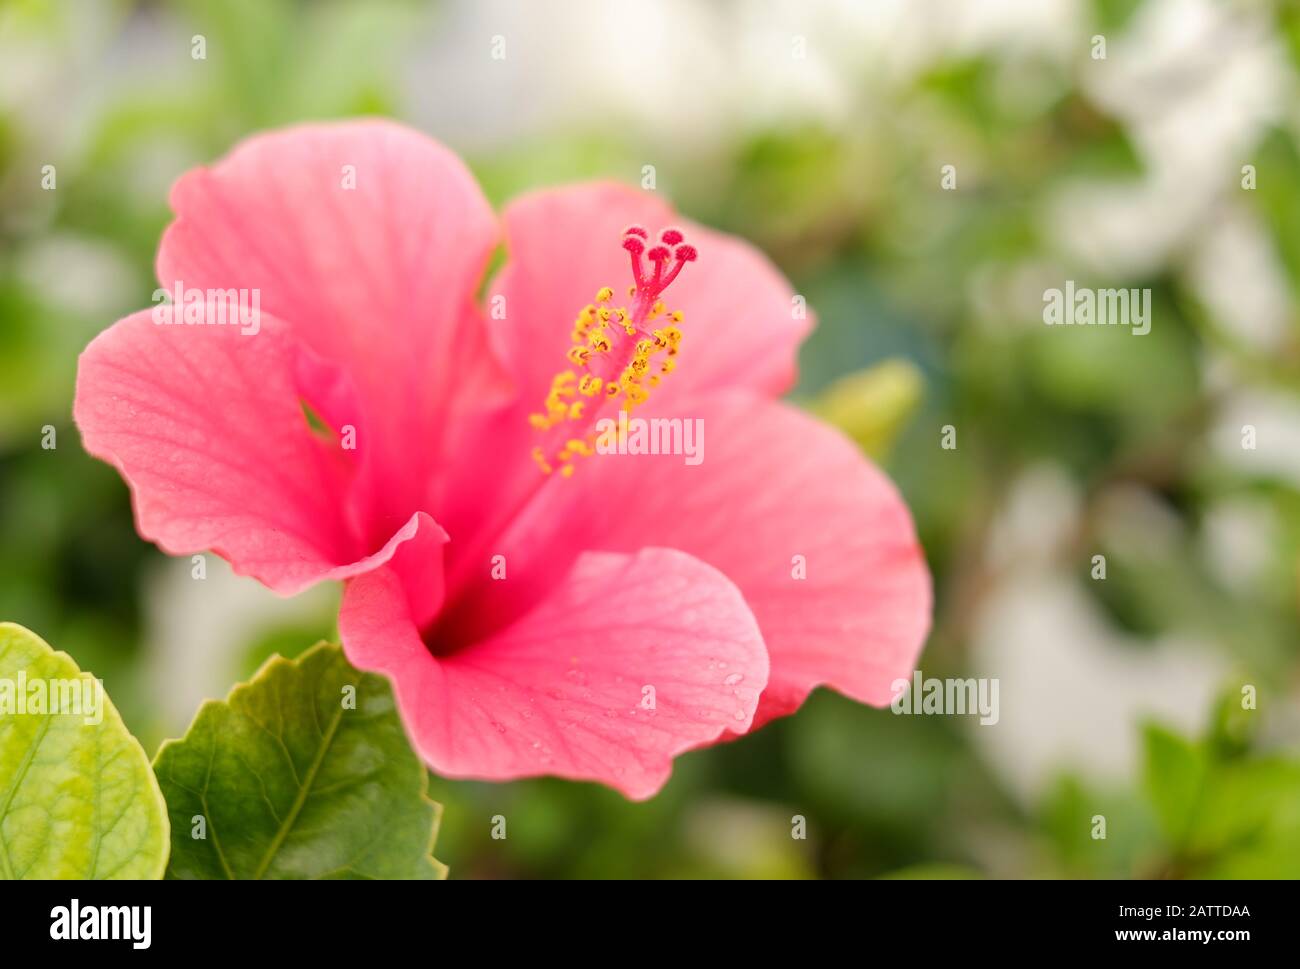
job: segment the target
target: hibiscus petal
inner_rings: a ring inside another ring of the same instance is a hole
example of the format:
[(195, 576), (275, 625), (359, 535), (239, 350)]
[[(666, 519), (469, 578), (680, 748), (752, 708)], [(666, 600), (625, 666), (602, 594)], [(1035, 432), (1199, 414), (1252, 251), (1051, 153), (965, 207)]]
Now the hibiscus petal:
[(286, 320), (298, 337), (325, 359), (346, 366), (365, 412), (349, 423), (368, 426), (366, 487), (373, 500), (367, 538), (373, 541), (392, 532), (414, 510), (427, 505), (427, 490), (450, 448), (448, 413), (461, 406), (476, 406), (499, 392), (503, 377), (487, 347), (485, 325), (474, 304), (476, 289), (499, 235), (495, 217), (469, 172), (453, 153), (417, 132), (387, 121), (302, 125), (242, 141), (222, 162), (186, 173), (173, 188), (171, 202), (177, 216), (164, 235), (156, 266), (164, 287), (258, 289), (263, 309)]
[(492, 294), (505, 296), (506, 318), (493, 326), (492, 339), (526, 397), (526, 406), (539, 407), (551, 377), (564, 366), (574, 318), (602, 286), (612, 286), (617, 304), (632, 281), (628, 255), (620, 246), (623, 229), (636, 223), (653, 233), (669, 225), (681, 228), (700, 254), (697, 262), (687, 265), (663, 296), (668, 307), (684, 312), (682, 357), (670, 383), (678, 395), (695, 388), (745, 387), (776, 396), (794, 383), (797, 348), (813, 324), (795, 311), (792, 288), (764, 255), (745, 241), (681, 219), (654, 194), (614, 183), (589, 183), (527, 194), (511, 202), (503, 213), (509, 259), (493, 283)]
[(347, 655), (356, 665), (386, 673), (392, 679), (404, 721), (415, 745), (432, 768), (446, 776), (503, 779), (545, 774), (604, 783), (637, 800), (653, 796), (667, 781), (675, 755), (749, 728), (769, 668), (758, 626), (737, 589), (720, 573), (685, 553), (666, 549), (643, 549), (634, 555), (591, 553), (583, 555), (537, 607), (504, 630), (446, 657), (434, 657), (422, 642), (405, 601), (401, 578), (386, 567), (347, 583), (339, 626)]
[(760, 624), (772, 666), (757, 722), (794, 711), (814, 687), (824, 684), (860, 701), (883, 706), (891, 700), (890, 682), (911, 672), (930, 626), (931, 581), (907, 508), (888, 479), (836, 430), (793, 408), (739, 392), (681, 402), (675, 416), (702, 419), (705, 431), (702, 463), (689, 467), (682, 456), (598, 455), (581, 460), (572, 479), (553, 475), (508, 532), (492, 543), (493, 551), (506, 557), (512, 578), (509, 589), (490, 582), (474, 582), (461, 597), (454, 586), (448, 591), (454, 604), (442, 620), (451, 637), (482, 636), (484, 621), (508, 622), (512, 614), (543, 594), (555, 571), (587, 549), (626, 551), (648, 545), (678, 548), (717, 568), (739, 587)]
[(281, 594), (292, 594), (319, 580), (348, 577), (389, 560), (396, 548), (422, 531), (442, 532), (428, 516), (413, 516), (373, 554), (359, 544), (345, 519), (350, 468), (345, 451), (310, 432), (301, 404), (318, 390), (305, 375), (325, 373), (278, 320), (263, 313), (259, 332), (249, 336), (230, 325), (157, 325), (148, 310), (123, 319), (97, 337), (80, 357), (74, 414), (88, 452), (116, 466), (131, 489), (139, 533), (171, 554), (186, 555), (210, 549), (230, 561), (236, 573), (251, 575)]

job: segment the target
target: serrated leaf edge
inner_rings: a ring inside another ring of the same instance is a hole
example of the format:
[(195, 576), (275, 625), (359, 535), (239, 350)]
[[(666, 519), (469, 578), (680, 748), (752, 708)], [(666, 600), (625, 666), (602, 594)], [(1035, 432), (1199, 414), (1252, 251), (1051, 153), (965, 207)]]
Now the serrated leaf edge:
[[(149, 789), (159, 810), (164, 832), (164, 848), (157, 870), (148, 876), (148, 880), (161, 880), (166, 871), (170, 858), (171, 840), (171, 828), (169, 811), (151, 760), (137, 737), (127, 727), (108, 692), (103, 690), (103, 702), (116, 718), (123, 731), (149, 767)], [(16, 622), (1, 621), (0, 632), (8, 630), (29, 636), (56, 656), (66, 659), (80, 673), (94, 677), (93, 671), (83, 669), (69, 653), (54, 648), (40, 635)], [(424, 783), (427, 790), (427, 775)]]
[[(184, 743), (204, 712), (211, 707), (232, 704), (238, 695), (250, 689), (263, 677), (279, 666), (300, 667), (303, 661), (317, 652), (337, 650), (349, 667), (355, 669), (339, 644), (321, 640), (290, 660), (278, 653), (267, 658), (248, 680), (236, 684), (224, 699), (205, 698), (184, 732), (179, 738), (168, 738), (160, 744), (150, 764), (155, 773), (163, 754), (170, 746)], [(438, 875), (438, 880), (447, 880), (450, 868), (433, 856), (444, 812), (442, 804), (430, 797), (428, 774), (418, 753), (412, 744), (412, 750), (422, 767), (422, 777), (419, 797), (434, 809), (429, 841), (423, 856)], [(387, 677), (374, 671), (356, 670), (359, 674), (377, 676), (389, 682)], [(170, 820), (168, 816), (168, 858), (170, 855)], [(168, 813), (164, 802), (164, 814)], [(166, 871), (166, 859), (162, 869)]]

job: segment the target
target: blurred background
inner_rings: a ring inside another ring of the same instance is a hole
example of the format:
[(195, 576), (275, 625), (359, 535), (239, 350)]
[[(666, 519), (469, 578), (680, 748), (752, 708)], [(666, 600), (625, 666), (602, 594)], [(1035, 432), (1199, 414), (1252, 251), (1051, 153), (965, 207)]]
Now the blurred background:
[[(894, 716), (818, 691), (801, 712), (735, 744), (682, 757), (664, 793), (641, 805), (594, 786), (548, 781), (495, 785), (431, 780), (445, 813), (436, 853), (458, 877), (1075, 877), (1300, 876), (1300, 6), (1264, 0), (851, 0), (441, 2), (0, 0), (0, 618), (24, 623), (98, 675), (149, 752), (276, 651), (291, 655), (335, 632), (336, 588), (282, 601), (210, 556), (205, 582), (136, 537), (123, 481), (83, 452), (69, 414), (77, 354), (100, 329), (149, 302), (169, 183), (256, 130), (306, 119), (381, 113), (418, 126), (465, 156), (496, 205), (523, 189), (602, 175), (638, 184), (645, 164), (684, 213), (755, 241), (784, 269), (821, 321), (803, 350), (796, 401), (837, 422), (894, 476), (912, 509), (936, 580), (935, 629), (919, 665), (927, 676), (997, 677), (1001, 718)], [(1043, 290), (1070, 280), (1097, 287), (1150, 287), (1152, 330), (1043, 326)], [(494, 814), (510, 818), (508, 841), (489, 838)], [(807, 839), (791, 838), (793, 816), (806, 818)], [(955, 428), (957, 448), (940, 447), (943, 426)]]

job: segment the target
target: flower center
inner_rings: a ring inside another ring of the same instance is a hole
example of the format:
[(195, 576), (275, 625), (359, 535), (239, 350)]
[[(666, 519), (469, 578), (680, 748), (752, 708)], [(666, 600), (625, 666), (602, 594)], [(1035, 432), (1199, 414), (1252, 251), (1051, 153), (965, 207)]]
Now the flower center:
[(696, 247), (685, 243), (681, 231), (671, 228), (661, 231), (659, 243), (651, 246), (646, 229), (633, 225), (623, 232), (622, 247), (629, 252), (634, 283), (628, 290), (631, 306), (613, 306), (613, 288), (603, 287), (575, 319), (567, 358), (573, 366), (555, 374), (541, 413), (529, 414), (529, 423), (543, 438), (531, 454), (545, 475), (557, 470), (566, 478), (575, 472), (575, 459), (594, 454), (595, 431), (591, 430), (600, 411), (608, 404), (626, 412), (644, 403), (664, 378), (673, 371), (683, 335), (678, 326), (683, 314), (666, 308), (660, 297), (687, 263), (697, 259)]

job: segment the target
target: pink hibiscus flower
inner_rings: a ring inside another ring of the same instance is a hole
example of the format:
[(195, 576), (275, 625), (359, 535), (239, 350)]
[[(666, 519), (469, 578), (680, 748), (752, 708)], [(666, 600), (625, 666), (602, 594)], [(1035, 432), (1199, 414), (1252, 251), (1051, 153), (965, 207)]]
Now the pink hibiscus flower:
[[(346, 580), (339, 631), (351, 662), (389, 676), (413, 744), (434, 770), (447, 776), (502, 779), (545, 774), (603, 782), (639, 800), (663, 786), (676, 754), (737, 735), (796, 709), (818, 684), (878, 706), (891, 700), (890, 682), (909, 674), (929, 626), (930, 581), (907, 509), (888, 480), (836, 431), (774, 399), (793, 382), (797, 346), (809, 330), (783, 277), (748, 244), (679, 219), (654, 194), (603, 183), (543, 191), (514, 200), (499, 223), (465, 166), (446, 148), (398, 124), (371, 121), (299, 127), (250, 138), (218, 164), (186, 173), (171, 192), (176, 218), (161, 239), (157, 275), (169, 294), (214, 291), (198, 326), (147, 309), (121, 320), (94, 340), (81, 357), (74, 414), (88, 452), (115, 465), (131, 488), (138, 532), (172, 555), (211, 550), (282, 595), (328, 579)], [(591, 455), (597, 422), (619, 414), (701, 422), (708, 443), (697, 464), (674, 455)], [(242, 290), (258, 299), (256, 325), (220, 325), (215, 309), (235, 311)], [(479, 288), (494, 250), (503, 241), (508, 259), (481, 298)]]

